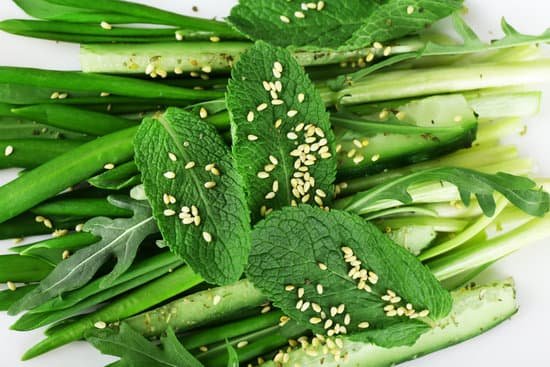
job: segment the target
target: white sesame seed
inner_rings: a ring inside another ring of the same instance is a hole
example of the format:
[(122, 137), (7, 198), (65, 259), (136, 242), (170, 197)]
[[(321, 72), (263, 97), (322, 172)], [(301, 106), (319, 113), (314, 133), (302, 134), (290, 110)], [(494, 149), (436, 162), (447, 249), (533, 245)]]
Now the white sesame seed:
[(282, 73), (283, 71), (283, 66), (279, 61), (275, 61), (273, 65), (273, 69), (278, 71)]
[(406, 118), (406, 114), (403, 112), (401, 111), (399, 112), (395, 115), (398, 120), (402, 121)]
[(265, 199), (270, 200), (274, 198), (275, 198), (276, 194), (275, 192), (269, 192), (269, 193), (265, 195)]
[(272, 186), (272, 190), (274, 193), (278, 192), (279, 188), (279, 182), (276, 180), (274, 180)]
[(283, 23), (288, 23), (286, 24), (290, 23), (290, 19), (286, 16), (282, 15), (281, 14), (280, 19)]
[(388, 46), (384, 49), (383, 54), (383, 55), (387, 57), (388, 56), (390, 55), (392, 50), (391, 46)]
[(271, 104), (276, 106), (284, 104), (284, 101), (280, 99), (273, 99), (271, 102)]
[(243, 348), (247, 346), (249, 342), (247, 341), (239, 341), (241, 342), (237, 343), (237, 348)]
[(305, 99), (305, 94), (303, 93), (299, 93), (301, 94), (298, 94), (297, 98), (299, 103), (303, 103)]
[(362, 162), (364, 160), (364, 156), (360, 155), (358, 155), (353, 158), (353, 160), (354, 164), (358, 164)]
[(115, 168), (115, 165), (112, 163), (108, 163), (104, 165), (104, 169), (109, 170), (111, 170)]
[(168, 179), (174, 179), (176, 176), (175, 172), (172, 171), (168, 171), (164, 173), (163, 176)]
[(184, 37), (183, 35), (180, 31), (176, 31), (175, 34), (175, 36), (176, 40), (181, 41), (185, 38)]
[(318, 284), (316, 287), (317, 293), (320, 295), (322, 295), (324, 290), (323, 286), (321, 285), (323, 284)]
[(209, 182), (205, 182), (204, 186), (206, 189), (210, 189), (215, 187), (216, 186), (216, 182), (212, 181), (207, 181)]
[(263, 81), (262, 83), (265, 90), (269, 92), (270, 91), (272, 90), (270, 83), (266, 81)]
[(362, 144), (361, 143), (358, 139), (354, 139), (353, 142), (354, 145), (358, 148), (362, 148)]
[(220, 42), (221, 38), (220, 40), (220, 37), (216, 36), (212, 36), (209, 38), (211, 42), (215, 43)]
[(287, 132), (287, 138), (290, 140), (296, 140), (298, 138), (297, 134), (293, 132), (289, 132), (288, 134)]
[(369, 322), (362, 322), (358, 324), (358, 328), (363, 329), (368, 328), (370, 326)]
[(4, 156), (8, 157), (9, 156), (13, 153), (14, 149), (13, 146), (9, 145), (5, 147), (4, 152)]
[(279, 119), (275, 121), (274, 126), (275, 128), (279, 128), (282, 124), (282, 119)]
[(194, 167), (196, 166), (194, 165), (196, 165), (194, 161), (192, 161), (188, 162), (185, 166), (185, 169), (190, 169)]
[(318, 317), (313, 317), (309, 319), (309, 322), (312, 324), (318, 324), (322, 322), (322, 319)]
[(108, 325), (104, 322), (102, 321), (98, 321), (94, 323), (94, 327), (98, 329), (105, 329), (107, 326)]
[(276, 91), (280, 93), (282, 90), (282, 85), (281, 81), (277, 80), (274, 84), (275, 88)]
[(300, 309), (301, 312), (304, 312), (308, 310), (311, 304), (309, 303), (311, 302), (304, 302), (301, 308)]
[(304, 13), (300, 11), (296, 11), (294, 14), (295, 17), (299, 19), (301, 19), (305, 18), (305, 14)]
[(380, 154), (376, 154), (371, 157), (371, 161), (374, 162), (378, 161), (380, 158)]
[(163, 211), (164, 216), (170, 217), (168, 216), (173, 216), (177, 213), (173, 210), (171, 209), (167, 209)]
[(281, 72), (277, 71), (278, 70), (273, 69), (273, 76), (278, 79), (281, 78), (282, 75)]
[(169, 152), (168, 155), (168, 156), (170, 160), (175, 162), (176, 160), (177, 162), (177, 156), (173, 153)]
[(202, 236), (204, 240), (208, 243), (210, 243), (212, 240), (212, 235), (208, 232), (202, 232)]
[(410, 5), (407, 8), (407, 14), (409, 15), (413, 14), (415, 10), (414, 6)]
[(247, 116), (247, 121), (249, 122), (253, 122), (255, 117), (255, 115), (253, 111), (250, 111)]
[(60, 93), (58, 97), (58, 99), (66, 99), (68, 97), (68, 93)]
[(6, 284), (9, 290), (12, 291), (16, 291), (17, 288), (15, 283), (11, 281), (8, 281)]
[(54, 92), (50, 95), (50, 99), (58, 99), (59, 97), (59, 92)]
[(77, 232), (81, 232), (83, 230), (84, 224), (82, 223), (80, 223), (75, 226), (75, 231)]
[(257, 177), (261, 179), (265, 179), (269, 177), (270, 176), (269, 173), (262, 171), (260, 172), (258, 172)]
[(421, 311), (418, 315), (420, 316), (418, 317), (427, 317), (429, 314), (429, 310), (425, 310)]
[(267, 103), (263, 103), (257, 106), (257, 111), (260, 112), (265, 110), (266, 108), (267, 110), (268, 105)]
[(344, 319), (344, 323), (345, 325), (349, 325), (351, 322), (351, 317), (349, 313), (345, 315)]
[(106, 97), (110, 96), (110, 93), (106, 92), (101, 92), (100, 95), (100, 97)]
[(276, 157), (272, 155), (270, 155), (269, 158), (270, 162), (274, 165), (278, 165), (278, 161)]
[(294, 110), (290, 110), (287, 112), (287, 116), (291, 118), (296, 116), (298, 113), (298, 111)]
[[(213, 298), (213, 305), (216, 305), (220, 303), (222, 299), (223, 298), (219, 295), (215, 295)], [(207, 242), (209, 242), (208, 240)]]
[(101, 28), (105, 29), (106, 30), (110, 30), (112, 29), (112, 25), (105, 21), (102, 21), (100, 24)]
[(203, 119), (207, 118), (208, 116), (208, 111), (203, 107), (201, 107), (199, 113), (200, 118)]
[(305, 292), (304, 288), (300, 288), (297, 290), (297, 294), (299, 298), (302, 298), (303, 297)]
[(374, 42), (373, 45), (374, 48), (377, 49), (382, 49), (383, 47), (383, 45), (379, 42)]
[(295, 287), (294, 285), (288, 285), (286, 286), (285, 287), (285, 291), (292, 291), (296, 288)]
[(212, 72), (212, 67), (210, 65), (206, 65), (201, 68), (201, 71), (208, 74)]
[(268, 305), (266, 306), (265, 306), (261, 309), (261, 313), (263, 314), (267, 313), (271, 311), (271, 307)]
[(345, 310), (345, 304), (340, 304), (338, 307), (338, 314), (342, 314)]
[(258, 137), (255, 135), (250, 134), (250, 135), (247, 136), (247, 139), (250, 141), (254, 141), (258, 140)]
[(319, 11), (323, 10), (325, 6), (325, 2), (323, 1), (318, 1), (317, 6), (317, 10)]

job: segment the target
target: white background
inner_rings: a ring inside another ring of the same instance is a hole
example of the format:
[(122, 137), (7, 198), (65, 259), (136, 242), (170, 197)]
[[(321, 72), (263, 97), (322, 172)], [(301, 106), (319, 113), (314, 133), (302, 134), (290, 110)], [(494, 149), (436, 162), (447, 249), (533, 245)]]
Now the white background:
[[(519, 301), (521, 306), (520, 313), (494, 330), (473, 340), (409, 363), (403, 366), (443, 366), (447, 367), (478, 366), (516, 366), (524, 363), (533, 366), (550, 366), (549, 342), (550, 338), (550, 292), (548, 268), (550, 264), (550, 246), (547, 241), (531, 246), (497, 264), (483, 277), (491, 279), (513, 276), (517, 284)], [(0, 367), (24, 367), (100, 367), (113, 359), (101, 355), (84, 343), (76, 343), (31, 361), (23, 363), (18, 360), (25, 350), (40, 340), (42, 336), (40, 331), (20, 333), (9, 331), (8, 327), (15, 320), (2, 314), (0, 318)], [(491, 39), (501, 35), (499, 25), (500, 17), (505, 16), (509, 22), (519, 30), (529, 33), (542, 33), (550, 24), (550, 0), (472, 0), (466, 2), (470, 12), (466, 17), (483, 38)], [(11, 65), (58, 69), (78, 69), (78, 47), (74, 45), (22, 38), (0, 33), (0, 65)], [(526, 121), (529, 127), (527, 135), (517, 140), (523, 154), (534, 158), (538, 165), (538, 175), (550, 177), (550, 148), (548, 140), (550, 136), (550, 87), (542, 86), (546, 92), (541, 115)], [(198, 15), (204, 17), (223, 16), (227, 14), (234, 0), (195, 0), (191, 1), (171, 0), (149, 0), (144, 2), (182, 13), (192, 13), (191, 7), (196, 4), (199, 9)], [(25, 17), (23, 13), (9, 0), (1, 0), (0, 19)], [(0, 172), (0, 184), (14, 176), (10, 173)], [(0, 253), (13, 243), (0, 241)]]

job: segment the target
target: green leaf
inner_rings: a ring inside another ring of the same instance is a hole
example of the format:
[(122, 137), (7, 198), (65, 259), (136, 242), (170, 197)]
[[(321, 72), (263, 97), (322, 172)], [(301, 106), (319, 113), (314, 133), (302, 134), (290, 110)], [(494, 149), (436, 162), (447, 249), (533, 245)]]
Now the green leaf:
[[(326, 0), (321, 11), (314, 9), (303, 10), (300, 2), (281, 0), (240, 0), (238, 5), (233, 8), (228, 19), (239, 31), (254, 40), (263, 40), (277, 46), (308, 46), (337, 48), (344, 44), (363, 23), (374, 10), (377, 2), (370, 0), (366, 1), (360, 0)], [(303, 14), (304, 18), (297, 18), (295, 14), (299, 16)]]
[[(394, 243), (373, 225), (356, 215), (335, 210), (327, 211), (307, 206), (300, 206), (275, 212), (257, 225), (252, 234), (253, 243), (247, 272), (249, 279), (291, 318), (309, 327), (313, 332), (335, 336), (351, 336), (355, 339), (371, 342), (386, 346), (408, 345), (429, 327), (420, 327), (418, 321), (429, 315), (434, 321), (443, 317), (451, 310), (452, 301), (448, 292), (443, 289), (429, 270), (407, 251)], [(399, 333), (400, 338), (390, 337), (389, 333)], [(385, 308), (391, 304), (395, 311)]]
[(346, 199), (337, 207), (359, 214), (369, 212), (369, 207), (384, 200), (396, 200), (404, 204), (412, 204), (412, 199), (408, 191), (410, 187), (422, 183), (443, 181), (451, 183), (458, 188), (462, 200), (468, 207), (472, 194), (476, 197), (485, 215), (490, 216), (494, 214), (496, 204), (493, 195), (496, 190), (517, 207), (527, 213), (534, 216), (543, 216), (548, 212), (550, 205), (550, 197), (548, 193), (537, 187), (536, 183), (528, 178), (516, 176), (505, 173), (487, 174), (464, 168), (442, 167), (417, 172), (397, 179), (364, 192), (359, 193)]
[(161, 348), (151, 342), (126, 324), (122, 323), (118, 332), (112, 329), (94, 330), (87, 335), (86, 339), (99, 350), (104, 354), (116, 356), (121, 358), (119, 362), (121, 365), (135, 367), (177, 367), (181, 366), (190, 367), (202, 367), (203, 365), (183, 347), (172, 330), (168, 329), (166, 335), (161, 338)]
[(424, 29), (436, 21), (448, 16), (463, 6), (463, 0), (387, 0), (381, 2), (369, 16), (360, 27), (347, 42), (348, 46), (355, 48), (361, 48), (372, 44), (375, 42), (384, 42), (398, 38)]
[(102, 238), (99, 241), (76, 252), (67, 259), (58, 264), (50, 274), (40, 283), (38, 287), (12, 306), (8, 312), (15, 315), (23, 310), (34, 308), (50, 299), (72, 290), (80, 288), (89, 282), (100, 268), (112, 258), (116, 256), (117, 262), (113, 269), (103, 280), (101, 286), (107, 287), (128, 269), (134, 261), (138, 248), (146, 237), (158, 231), (149, 206), (146, 202), (140, 202), (121, 196), (111, 196), (107, 198), (110, 203), (118, 207), (132, 210), (134, 214), (131, 218), (124, 218), (112, 219), (104, 217), (96, 217), (85, 223), (83, 230)]
[(227, 367), (239, 367), (240, 365), (239, 357), (237, 352), (233, 347), (226, 339), (226, 345), (228, 356), (228, 358)]
[(208, 282), (218, 284), (227, 284), (236, 281), (244, 270), (250, 246), (249, 232), (250, 224), (242, 180), (234, 167), (229, 150), (213, 127), (189, 113), (175, 108), (169, 108), (165, 113), (144, 120), (135, 138), (136, 162), (141, 172), (146, 194), (153, 209), (153, 213), (164, 238), (171, 250), (181, 257)]
[[(264, 42), (259, 41), (243, 55), (232, 71), (232, 78), (229, 82), (227, 98), (227, 103), (232, 122), (233, 152), (237, 166), (244, 179), (248, 192), (248, 203), (254, 221), (271, 210), (299, 203), (308, 203), (321, 206), (330, 203), (336, 171), (334, 144), (334, 137), (330, 127), (329, 116), (325, 109), (323, 101), (304, 71), (287, 50), (270, 46)], [(274, 71), (275, 65), (282, 68), (282, 73)]]

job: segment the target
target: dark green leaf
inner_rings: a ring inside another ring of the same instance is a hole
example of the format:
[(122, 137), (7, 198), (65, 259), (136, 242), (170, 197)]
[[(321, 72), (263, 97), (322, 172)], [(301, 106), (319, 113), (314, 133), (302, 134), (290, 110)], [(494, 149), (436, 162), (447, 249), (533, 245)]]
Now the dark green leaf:
[(368, 212), (368, 207), (384, 200), (397, 200), (406, 205), (413, 201), (407, 189), (416, 184), (430, 182), (445, 181), (457, 186), (459, 193), (464, 204), (468, 205), (472, 194), (476, 197), (485, 215), (490, 216), (494, 215), (495, 206), (494, 191), (498, 192), (520, 209), (533, 216), (542, 216), (548, 212), (550, 205), (550, 197), (548, 193), (538, 188), (534, 182), (528, 178), (516, 176), (505, 173), (487, 174), (463, 168), (444, 167), (420, 171), (355, 195), (346, 200), (345, 204), (337, 207), (360, 214)]
[[(452, 305), (451, 298), (425, 266), (404, 249), (394, 243), (373, 225), (356, 215), (334, 210), (328, 212), (307, 205), (297, 208), (288, 208), (275, 212), (257, 225), (252, 234), (253, 245), (249, 261), (248, 275), (250, 280), (291, 318), (308, 326), (315, 333), (326, 333), (330, 335), (349, 335), (360, 340), (373, 342), (385, 346), (407, 345), (429, 327), (419, 327), (416, 321), (428, 316), (436, 320), (448, 314)], [(400, 334), (402, 338), (389, 337), (389, 331)], [(396, 311), (385, 308), (392, 304)]]
[[(260, 41), (243, 55), (233, 70), (228, 89), (227, 102), (231, 117), (233, 129), (233, 151), (237, 166), (244, 179), (248, 192), (248, 202), (254, 220), (272, 210), (298, 203), (308, 203), (319, 205), (330, 202), (336, 173), (336, 162), (334, 158), (334, 138), (322, 99), (305, 73), (288, 51), (274, 47)], [(274, 72), (275, 65), (282, 65), (282, 73)]]
[(110, 274), (103, 279), (102, 286), (107, 287), (131, 266), (140, 245), (146, 237), (158, 231), (149, 206), (146, 202), (135, 201), (123, 196), (113, 196), (108, 198), (110, 203), (121, 208), (132, 210), (134, 214), (131, 218), (124, 218), (112, 219), (104, 217), (96, 217), (85, 223), (84, 230), (102, 238), (98, 242), (80, 250), (56, 266), (54, 270), (41, 282), (39, 286), (10, 308), (10, 314), (16, 314), (26, 309), (31, 309), (54, 297), (61, 295), (65, 292), (77, 289), (88, 283), (100, 268), (114, 256), (117, 262)]
[(370, 13), (368, 17), (347, 43), (351, 48), (358, 48), (367, 46), (377, 42), (385, 42), (391, 40), (422, 30), (438, 20), (446, 17), (462, 7), (463, 0), (387, 0), (379, 3), (375, 10)]
[(191, 267), (209, 282), (219, 284), (226, 284), (236, 281), (242, 273), (247, 259), (250, 246), (249, 233), (249, 217), (241, 178), (234, 167), (229, 150), (213, 127), (189, 113), (175, 108), (170, 108), (164, 114), (145, 119), (135, 138), (136, 162), (141, 172), (146, 194), (153, 208), (153, 212), (165, 240), (173, 251), (187, 261)]
[(110, 329), (98, 330), (93, 331), (85, 338), (104, 354), (121, 357), (120, 363), (125, 366), (138, 367), (200, 367), (204, 366), (183, 347), (171, 329), (167, 329), (167, 335), (161, 339), (161, 348), (149, 341), (123, 322), (118, 332)]

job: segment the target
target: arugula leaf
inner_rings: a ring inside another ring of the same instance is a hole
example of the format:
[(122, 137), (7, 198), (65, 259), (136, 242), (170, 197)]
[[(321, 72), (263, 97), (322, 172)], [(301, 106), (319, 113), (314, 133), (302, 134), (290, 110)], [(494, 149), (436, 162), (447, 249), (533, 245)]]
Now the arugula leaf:
[(385, 42), (420, 30), (439, 19), (447, 16), (462, 6), (463, 0), (387, 0), (383, 1), (367, 0), (328, 0), (320, 2), (305, 3), (283, 0), (240, 0), (238, 5), (233, 8), (229, 20), (239, 31), (254, 40), (263, 40), (278, 46), (304, 46), (339, 49), (343, 48), (356, 49), (367, 47), (376, 42)]
[(272, 210), (299, 203), (311, 203), (322, 206), (331, 201), (336, 170), (336, 164), (334, 146), (334, 138), (330, 125), (329, 116), (325, 109), (323, 101), (304, 71), (288, 51), (271, 46), (264, 42), (259, 41), (243, 55), (232, 71), (232, 78), (229, 82), (227, 98), (227, 103), (232, 123), (233, 151), (237, 167), (244, 179), (248, 192), (248, 202), (254, 221)]
[(346, 42), (374, 10), (377, 3), (371, 0), (366, 1), (358, 0), (326, 0), (321, 10), (317, 9), (318, 3), (314, 2), (315, 10), (307, 7), (305, 11), (300, 2), (283, 0), (240, 0), (238, 5), (233, 8), (228, 19), (230, 23), (242, 33), (253, 40), (263, 40), (277, 46), (309, 46), (337, 48)]
[(251, 228), (241, 176), (235, 170), (229, 150), (213, 127), (189, 113), (176, 108), (168, 108), (164, 114), (144, 119), (135, 138), (136, 162), (141, 172), (145, 191), (153, 209), (153, 213), (164, 239), (172, 251), (183, 258), (188, 264), (208, 282), (218, 284), (226, 284), (236, 281), (244, 270), (250, 246), (249, 232)]
[(99, 241), (76, 252), (67, 259), (58, 264), (50, 274), (40, 282), (39, 286), (11, 307), (9, 313), (13, 315), (27, 309), (31, 309), (50, 299), (72, 290), (77, 289), (88, 283), (99, 269), (114, 256), (118, 260), (113, 269), (102, 281), (101, 287), (107, 287), (111, 284), (131, 266), (135, 258), (139, 246), (147, 236), (159, 232), (151, 213), (149, 205), (145, 202), (139, 202), (123, 196), (109, 196), (108, 201), (117, 207), (132, 210), (134, 214), (131, 218), (122, 218), (114, 219), (103, 217), (96, 217), (85, 223), (83, 230), (91, 233), (101, 238)]
[(391, 40), (422, 30), (436, 21), (450, 15), (455, 11), (461, 8), (463, 4), (463, 0), (388, 0), (382, 2), (369, 16), (361, 26), (346, 43), (353, 48), (360, 48), (378, 42), (385, 42)]
[(351, 74), (339, 76), (335, 79), (328, 82), (328, 86), (333, 90), (340, 90), (347, 85), (351, 85), (376, 71), (403, 61), (430, 56), (459, 55), (474, 53), (494, 51), (502, 49), (550, 42), (550, 28), (539, 36), (522, 34), (516, 30), (502, 17), (501, 27), (505, 35), (502, 39), (492, 41), (488, 43), (483, 42), (479, 37), (463, 19), (457, 12), (452, 15), (453, 25), (456, 32), (462, 39), (462, 42), (455, 44), (441, 44), (430, 40), (418, 51), (405, 53), (393, 56)]
[(496, 190), (517, 207), (527, 213), (534, 216), (543, 216), (549, 211), (550, 203), (550, 195), (537, 187), (535, 182), (525, 177), (516, 176), (505, 173), (489, 174), (478, 172), (469, 169), (452, 167), (441, 167), (417, 172), (397, 179), (364, 192), (361, 192), (343, 200), (336, 205), (339, 208), (359, 214), (369, 213), (369, 207), (384, 200), (395, 200), (404, 204), (410, 204), (413, 200), (407, 190), (412, 186), (422, 183), (442, 181), (449, 182), (457, 187), (462, 201), (468, 207), (472, 195), (475, 196), (481, 208), (486, 216), (493, 216), (496, 205), (493, 194)]
[[(433, 319), (440, 319), (449, 313), (452, 305), (452, 299), (426, 267), (404, 249), (394, 243), (373, 225), (357, 215), (335, 210), (327, 211), (307, 206), (295, 208), (285, 208), (274, 213), (257, 225), (252, 234), (253, 243), (247, 271), (248, 278), (291, 318), (309, 327), (313, 332), (333, 336), (346, 336), (388, 347), (412, 344), (422, 332), (430, 329), (423, 320), (428, 315)], [(390, 333), (399, 333), (400, 338), (390, 337)]]
[(136, 367), (175, 367), (179, 366), (192, 367), (201, 367), (203, 366), (191, 353), (187, 351), (179, 341), (171, 328), (168, 329), (165, 336), (160, 339), (162, 348), (160, 348), (138, 333), (125, 323), (122, 323), (118, 332), (112, 329), (94, 330), (89, 333), (85, 339), (104, 354), (116, 356), (121, 358), (117, 365)]

